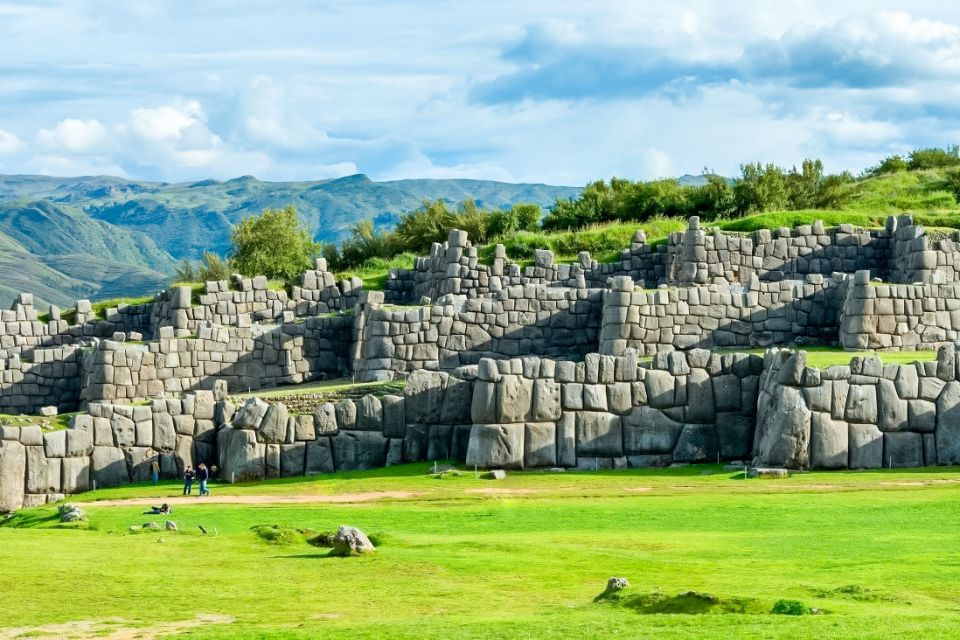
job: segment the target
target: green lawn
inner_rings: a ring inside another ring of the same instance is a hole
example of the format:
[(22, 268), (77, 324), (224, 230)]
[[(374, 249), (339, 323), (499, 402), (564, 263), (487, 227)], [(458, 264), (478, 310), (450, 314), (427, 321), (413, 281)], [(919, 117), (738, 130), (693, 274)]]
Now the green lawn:
[[(197, 614), (221, 614), (233, 622), (180, 630), (178, 638), (546, 638), (569, 637), (626, 638), (819, 638), (960, 637), (960, 556), (955, 547), (960, 514), (958, 469), (801, 474), (785, 480), (744, 480), (715, 466), (661, 470), (562, 474), (516, 473), (501, 482), (477, 480), (472, 473), (437, 480), (426, 475), (427, 465), (410, 465), (386, 470), (229, 487), (214, 486), (214, 495), (320, 496), (371, 491), (406, 491), (408, 497), (341, 504), (218, 504), (208, 501), (174, 508), (180, 532), (128, 533), (128, 526), (165, 518), (141, 515), (143, 506), (99, 506), (89, 501), (90, 529), (57, 529), (51, 507), (22, 511), (0, 527), (0, 592), (4, 593), (2, 627), (23, 627), (20, 632), (38, 636), (37, 625), (100, 620), (146, 629), (174, 621), (195, 621)], [(380, 550), (369, 558), (337, 559), (304, 542), (267, 544), (250, 529), (261, 524), (329, 531), (342, 523), (357, 525), (380, 539)], [(750, 613), (654, 614), (593, 600), (613, 574), (631, 579), (629, 594), (650, 598), (694, 591), (710, 594)], [(176, 495), (174, 485), (111, 489), (78, 499)], [(779, 599), (797, 600), (823, 613), (793, 617), (767, 613)]]
[[(837, 365), (846, 365), (855, 357), (878, 356), (884, 364), (910, 364), (910, 363), (936, 360), (937, 352), (933, 350), (903, 351), (849, 351), (834, 347), (816, 346), (805, 346), (801, 347), (790, 347), (796, 350), (802, 350), (807, 352), (807, 366), (823, 369)], [(717, 349), (718, 353), (749, 353), (763, 356), (765, 349), (761, 348), (754, 349)]]

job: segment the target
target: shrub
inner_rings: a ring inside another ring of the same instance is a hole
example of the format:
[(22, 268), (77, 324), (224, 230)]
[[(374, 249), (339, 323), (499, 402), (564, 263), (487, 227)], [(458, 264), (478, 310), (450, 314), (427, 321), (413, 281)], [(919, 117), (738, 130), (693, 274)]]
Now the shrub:
[(791, 615), (795, 616), (808, 614), (810, 611), (808, 607), (801, 602), (796, 600), (782, 599), (775, 602), (770, 613), (782, 615)]
[(272, 279), (292, 279), (311, 266), (311, 257), (319, 251), (319, 245), (314, 243), (308, 230), (298, 219), (295, 208), (291, 205), (281, 209), (265, 209), (260, 215), (244, 218), (234, 229), (232, 236), (233, 250), (232, 263), (240, 273), (247, 276), (264, 275)]

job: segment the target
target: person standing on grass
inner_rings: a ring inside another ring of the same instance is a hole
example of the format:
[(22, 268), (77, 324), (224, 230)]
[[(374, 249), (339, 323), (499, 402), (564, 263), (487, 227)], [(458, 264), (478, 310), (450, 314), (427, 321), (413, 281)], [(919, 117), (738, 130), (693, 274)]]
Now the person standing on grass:
[(153, 485), (157, 485), (159, 480), (160, 470), (159, 457), (158, 455), (153, 457), (151, 464), (152, 480)]
[(185, 468), (183, 480), (184, 479), (183, 495), (192, 495), (192, 487), (194, 479), (194, 473), (193, 468), (189, 466)]
[(197, 469), (197, 478), (199, 482), (199, 490), (198, 495), (200, 496), (209, 495), (209, 491), (207, 487), (207, 483), (209, 479), (209, 472), (205, 464), (201, 463)]

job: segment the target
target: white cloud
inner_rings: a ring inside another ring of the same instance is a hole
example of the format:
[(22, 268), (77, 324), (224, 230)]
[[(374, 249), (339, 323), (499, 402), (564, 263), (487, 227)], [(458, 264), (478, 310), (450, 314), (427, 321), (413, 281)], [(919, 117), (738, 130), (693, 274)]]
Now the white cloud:
[(68, 118), (57, 123), (53, 129), (41, 129), (38, 133), (38, 141), (45, 146), (57, 148), (70, 152), (79, 153), (97, 150), (101, 150), (108, 139), (107, 129), (97, 120), (83, 120), (72, 118)]
[(21, 143), (17, 136), (0, 128), (0, 154), (10, 154), (18, 151), (21, 147)]

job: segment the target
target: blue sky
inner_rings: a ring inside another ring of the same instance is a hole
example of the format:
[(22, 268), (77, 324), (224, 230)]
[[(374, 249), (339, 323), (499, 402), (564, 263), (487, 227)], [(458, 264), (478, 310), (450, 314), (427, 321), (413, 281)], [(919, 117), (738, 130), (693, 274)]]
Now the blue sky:
[(459, 177), (578, 185), (599, 177), (651, 178), (712, 170), (733, 176), (740, 162), (759, 160), (791, 165), (807, 157), (821, 157), (829, 170), (861, 170), (889, 153), (960, 142), (960, 4), (918, 1), (628, 2), (543, 0), (464, 2), (282, 1), (124, 2), (0, 2), (0, 173), (103, 174), (172, 181), (251, 174), (270, 180), (320, 179), (362, 172), (376, 179)]

